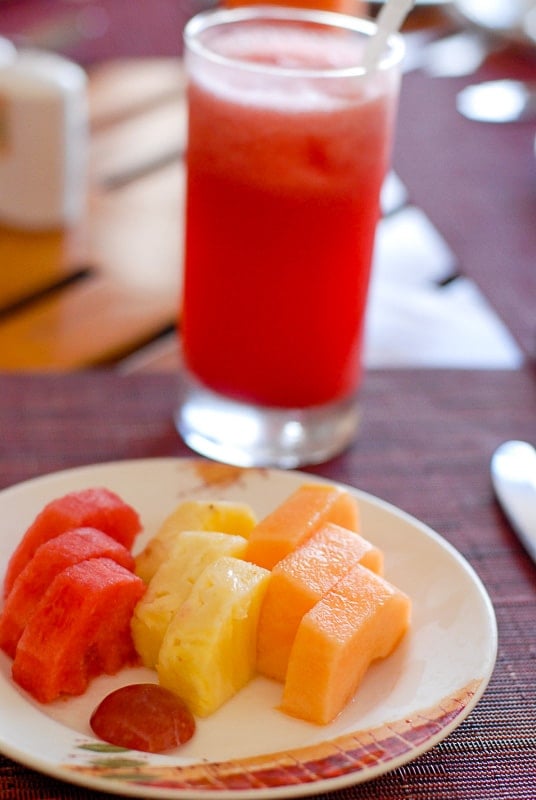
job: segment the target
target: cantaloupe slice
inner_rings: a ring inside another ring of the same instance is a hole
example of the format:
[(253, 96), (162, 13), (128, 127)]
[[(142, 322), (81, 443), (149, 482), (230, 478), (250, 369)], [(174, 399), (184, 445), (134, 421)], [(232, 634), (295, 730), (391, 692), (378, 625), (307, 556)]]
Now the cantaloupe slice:
[(391, 653), (409, 626), (411, 605), (408, 596), (384, 579), (358, 564), (328, 592), (302, 619), (298, 628), (289, 660), (281, 707), (285, 713), (319, 724), (326, 724), (333, 720), (355, 693), (373, 659), (385, 657)]
[(303, 543), (325, 523), (331, 522), (354, 531), (358, 530), (358, 508), (356, 499), (343, 489), (327, 484), (303, 484), (274, 510), (260, 521), (250, 533), (244, 559), (271, 570), (275, 564)]
[(210, 563), (223, 556), (243, 557), (246, 546), (246, 539), (240, 536), (212, 531), (182, 531), (167, 558), (158, 569), (148, 585), (146, 593), (135, 609), (131, 624), (134, 643), (144, 665), (150, 668), (155, 667), (162, 642), (167, 628), (177, 609), (187, 598), (194, 583), (200, 574)]
[(115, 493), (105, 488), (95, 487), (70, 493), (48, 503), (37, 516), (25, 533), (9, 562), (4, 583), (4, 596), (7, 597), (17, 576), (26, 565), (40, 545), (60, 534), (72, 529), (87, 526), (97, 528), (123, 544), (127, 549), (131, 549), (135, 536), (142, 529), (138, 513)]
[(208, 716), (248, 683), (255, 673), (257, 624), (260, 605), (270, 577), (269, 571), (240, 559), (224, 557), (212, 563), (200, 574), (188, 598), (180, 607), (169, 626), (161, 646), (157, 668), (160, 684), (182, 697), (195, 715)]
[(109, 558), (129, 570), (133, 570), (134, 560), (129, 550), (106, 534), (93, 528), (79, 528), (59, 535), (41, 545), (27, 565), (18, 575), (6, 600), (4, 608), (0, 616), (0, 646), (10, 657), (14, 658), (17, 644), (30, 617), (56, 575), (68, 566), (93, 558)]
[(244, 503), (225, 501), (204, 502), (191, 500), (182, 502), (164, 521), (158, 531), (150, 540), (140, 554), (136, 556), (135, 573), (148, 583), (168, 556), (177, 536), (184, 530), (203, 531), (214, 531), (247, 537), (258, 520), (250, 506)]
[(47, 590), (27, 625), (19, 641), (12, 667), (13, 679), (42, 703), (48, 703), (63, 695), (78, 695), (84, 692), (92, 678), (103, 673), (114, 674), (126, 665), (138, 661), (130, 633), (130, 619), (134, 606), (146, 589), (145, 584), (135, 575), (109, 559), (95, 558), (68, 567), (57, 575)]
[(258, 629), (257, 652), (257, 667), (260, 673), (284, 682), (290, 652), (298, 626), (304, 614), (354, 566), (359, 563), (379, 574), (383, 572), (383, 553), (357, 533), (328, 522), (306, 542), (275, 565), (261, 609)]

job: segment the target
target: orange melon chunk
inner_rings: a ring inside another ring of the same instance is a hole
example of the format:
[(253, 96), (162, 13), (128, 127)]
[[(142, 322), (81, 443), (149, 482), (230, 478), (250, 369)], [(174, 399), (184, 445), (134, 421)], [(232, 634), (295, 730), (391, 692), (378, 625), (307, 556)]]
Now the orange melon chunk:
[(404, 593), (384, 579), (358, 564), (302, 618), (291, 650), (281, 708), (285, 713), (319, 724), (326, 724), (333, 720), (355, 693), (372, 661), (385, 657), (391, 653), (409, 626), (411, 606), (410, 600)]
[(276, 563), (309, 539), (321, 526), (328, 522), (356, 531), (358, 527), (358, 509), (356, 500), (347, 492), (335, 486), (324, 484), (303, 484), (273, 511), (259, 522), (250, 533), (244, 559), (267, 569), (272, 569)]
[(383, 553), (357, 533), (329, 522), (315, 533), (307, 542), (285, 557), (274, 566), (262, 606), (258, 625), (257, 648), (257, 670), (268, 677), (284, 681), (291, 649), (301, 618), (307, 612), (354, 566), (359, 563), (379, 574), (383, 572)]

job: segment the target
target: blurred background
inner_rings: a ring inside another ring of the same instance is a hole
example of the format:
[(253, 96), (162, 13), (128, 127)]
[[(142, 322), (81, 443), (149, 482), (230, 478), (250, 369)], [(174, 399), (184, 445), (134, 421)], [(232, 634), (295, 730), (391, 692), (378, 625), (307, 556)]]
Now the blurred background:
[(0, 33), (21, 45), (37, 45), (55, 50), (84, 64), (89, 64), (112, 57), (175, 56), (181, 51), (180, 32), (186, 20), (207, 5), (206, 0), (137, 0), (133, 2), (129, 0), (0, 0)]
[[(367, 365), (376, 367), (407, 366), (518, 369), (525, 359), (536, 360), (535, 286), (536, 118), (536, 0), (417, 0), (403, 28), (407, 52), (392, 171), (385, 185), (368, 322)], [(177, 304), (181, 284), (183, 155), (185, 144), (184, 77), (180, 61), (183, 27), (190, 17), (216, 2), (207, 0), (0, 0), (0, 34), (22, 50), (34, 47), (56, 53), (80, 64), (89, 77), (90, 139), (87, 215), (75, 230), (43, 232), (0, 228), (0, 369), (67, 369), (106, 364), (132, 367), (132, 355), (155, 368), (177, 368), (176, 336)], [(524, 102), (523, 119), (507, 125), (477, 122), (470, 104), (474, 84), (501, 83), (477, 105), (478, 114), (502, 113), (506, 78), (516, 93), (522, 80), (533, 90), (532, 99), (506, 94), (507, 109)], [(294, 0), (302, 4), (341, 4), (374, 17), (382, 6), (381, 0)], [(44, 164), (51, 161), (35, 128), (28, 147), (33, 151), (42, 144)], [(0, 152), (3, 127), (0, 103)], [(27, 164), (24, 153), (15, 166)]]

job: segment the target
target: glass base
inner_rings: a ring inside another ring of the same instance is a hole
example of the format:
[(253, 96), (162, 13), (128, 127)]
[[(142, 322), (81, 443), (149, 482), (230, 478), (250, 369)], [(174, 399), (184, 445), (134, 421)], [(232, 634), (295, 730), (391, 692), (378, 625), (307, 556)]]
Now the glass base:
[(359, 424), (359, 410), (355, 397), (329, 404), (308, 408), (288, 409), (256, 406), (231, 400), (209, 390), (191, 377), (184, 375), (184, 382), (181, 388), (178, 407), (174, 417), (177, 430), (188, 446), (199, 454), (221, 462), (243, 467), (267, 467), (292, 468), (326, 461), (346, 448), (355, 437)]

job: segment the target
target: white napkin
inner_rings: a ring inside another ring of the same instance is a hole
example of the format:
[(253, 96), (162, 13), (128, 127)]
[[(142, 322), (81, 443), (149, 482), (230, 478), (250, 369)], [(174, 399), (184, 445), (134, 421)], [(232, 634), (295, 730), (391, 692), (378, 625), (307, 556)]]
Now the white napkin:
[(523, 363), (523, 355), (509, 331), (472, 281), (464, 277), (449, 278), (456, 275), (456, 261), (452, 252), (423, 212), (411, 205), (382, 220), (379, 226), (368, 307), (365, 347), (365, 364), (369, 367), (391, 368), (398, 367), (516, 369)]

